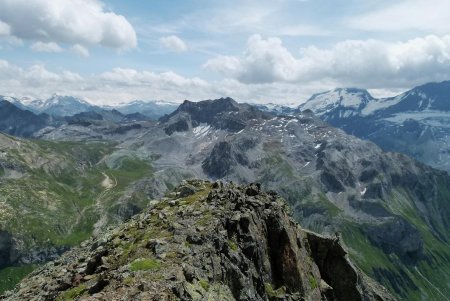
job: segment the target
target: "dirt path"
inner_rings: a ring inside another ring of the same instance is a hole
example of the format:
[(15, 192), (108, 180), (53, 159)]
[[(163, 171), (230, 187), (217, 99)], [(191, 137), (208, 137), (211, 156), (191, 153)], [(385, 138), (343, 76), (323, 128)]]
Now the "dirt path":
[[(113, 179), (104, 172), (101, 174), (105, 177), (101, 183), (101, 184), (104, 189), (101, 193), (97, 196), (93, 205), (97, 210), (101, 210), (101, 203), (102, 199), (106, 196), (109, 191), (117, 186), (117, 181), (115, 177), (113, 176), (112, 175)], [(104, 213), (102, 216), (100, 220), (98, 220), (94, 226), (94, 231), (99, 228), (102, 224), (106, 222), (106, 218)], [(87, 206), (80, 211), (76, 221), (73, 225), (77, 225), (80, 222), (82, 217), (83, 217), (83, 213), (91, 206)]]
[(111, 189), (117, 186), (117, 182), (116, 179), (112, 180), (106, 173), (102, 172), (102, 175), (105, 177), (103, 181), (102, 182), (102, 186), (107, 190)]

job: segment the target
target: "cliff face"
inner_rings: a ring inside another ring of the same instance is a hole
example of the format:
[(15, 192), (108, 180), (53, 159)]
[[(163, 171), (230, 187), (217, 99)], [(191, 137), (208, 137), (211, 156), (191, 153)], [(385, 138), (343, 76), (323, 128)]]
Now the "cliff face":
[(4, 295), (1, 300), (327, 300), (394, 300), (383, 288), (359, 272), (348, 260), (338, 238), (327, 238), (301, 229), (288, 214), (285, 202), (275, 192), (263, 193), (256, 184), (243, 187), (198, 181), (191, 181), (181, 186), (167, 198), (160, 201), (152, 201), (149, 209), (98, 238), (93, 238), (31, 274), (15, 290)]

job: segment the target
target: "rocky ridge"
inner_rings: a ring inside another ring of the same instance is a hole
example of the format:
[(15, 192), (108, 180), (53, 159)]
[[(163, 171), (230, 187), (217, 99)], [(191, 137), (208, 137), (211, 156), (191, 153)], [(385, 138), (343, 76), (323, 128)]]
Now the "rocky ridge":
[(345, 250), (336, 238), (328, 238), (301, 229), (289, 215), (285, 201), (274, 192), (263, 193), (257, 183), (245, 186), (191, 180), (178, 188), (166, 198), (159, 201), (152, 201), (149, 208), (126, 223), (98, 237), (85, 242), (77, 248), (32, 273), (15, 290), (2, 295), (1, 300), (323, 300), (394, 300), (385, 289), (361, 273), (347, 259)]

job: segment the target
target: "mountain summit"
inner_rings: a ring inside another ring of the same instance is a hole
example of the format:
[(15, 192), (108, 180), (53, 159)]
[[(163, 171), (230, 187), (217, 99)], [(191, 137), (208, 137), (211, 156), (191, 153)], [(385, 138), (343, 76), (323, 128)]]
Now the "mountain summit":
[(336, 113), (340, 116), (351, 116), (356, 114), (370, 102), (375, 100), (369, 93), (367, 90), (352, 88), (336, 88), (338, 89), (317, 94), (315, 94), (303, 104), (299, 106), (299, 110), (312, 110), (315, 114), (320, 115), (333, 111), (337, 111)]
[(172, 113), (161, 118), (160, 121), (168, 126), (165, 129), (166, 133), (171, 134), (178, 131), (186, 131), (191, 128), (194, 128), (201, 124), (205, 124), (217, 129), (224, 129), (237, 132), (245, 128), (249, 121), (253, 119), (268, 119), (273, 117), (270, 113), (262, 112), (255, 107), (247, 104), (240, 104), (230, 98), (222, 98), (214, 100), (208, 100), (197, 102), (191, 102), (186, 100)]
[(71, 116), (78, 113), (95, 110), (99, 108), (81, 99), (71, 96), (66, 96), (55, 94), (49, 98), (45, 100), (36, 99), (27, 103), (26, 106), (34, 112), (38, 114), (43, 113), (56, 116)]

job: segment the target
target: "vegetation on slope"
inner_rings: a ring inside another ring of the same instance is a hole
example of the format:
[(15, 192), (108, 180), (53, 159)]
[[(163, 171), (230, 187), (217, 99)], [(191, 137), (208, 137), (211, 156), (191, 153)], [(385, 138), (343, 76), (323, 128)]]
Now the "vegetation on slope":
[[(2, 172), (0, 180), (0, 229), (12, 234), (16, 243), (10, 251), (11, 263), (18, 266), (0, 270), (0, 291), (11, 287), (31, 268), (21, 267), (23, 263), (44, 261), (71, 246), (77, 245), (91, 235), (96, 226), (101, 227), (128, 217), (145, 206), (146, 199), (142, 193), (136, 192), (127, 197), (123, 197), (129, 186), (138, 180), (153, 175), (150, 163), (133, 156), (123, 156), (114, 159), (114, 166), (108, 166), (104, 159), (116, 150), (115, 145), (111, 143), (85, 143), (71, 142), (25, 141), (5, 136), (9, 143), (0, 144), (0, 164)], [(131, 212), (119, 212), (117, 208), (131, 207)]]

